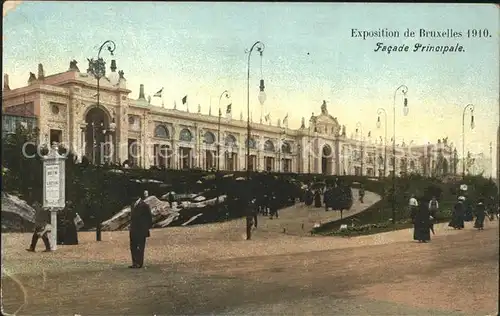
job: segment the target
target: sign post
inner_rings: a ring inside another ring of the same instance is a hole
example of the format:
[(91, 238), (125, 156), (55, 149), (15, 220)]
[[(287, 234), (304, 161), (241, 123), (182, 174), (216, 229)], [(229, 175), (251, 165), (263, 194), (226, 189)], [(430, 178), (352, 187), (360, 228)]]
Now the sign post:
[(53, 144), (50, 149), (48, 154), (42, 157), (43, 163), (43, 209), (49, 209), (51, 213), (51, 250), (57, 250), (57, 212), (65, 208), (65, 159), (66, 157), (59, 154), (57, 144)]

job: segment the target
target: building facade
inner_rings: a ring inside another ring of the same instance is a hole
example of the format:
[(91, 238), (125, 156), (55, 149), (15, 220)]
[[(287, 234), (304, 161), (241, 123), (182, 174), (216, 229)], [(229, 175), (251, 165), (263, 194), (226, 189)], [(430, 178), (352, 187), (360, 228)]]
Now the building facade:
[(347, 138), (346, 127), (340, 125), (338, 119), (329, 114), (325, 101), (319, 108), (319, 115), (313, 115), (307, 120), (303, 118), (299, 129), (290, 129), (284, 126), (250, 122), (251, 136), (247, 141), (247, 121), (242, 119), (232, 119), (203, 114), (199, 110), (194, 113), (154, 106), (145, 98), (143, 84), (137, 99), (131, 98), (123, 72), (109, 74), (116, 77), (115, 84), (109, 77), (100, 78), (98, 90), (97, 81), (91, 74), (80, 72), (75, 61), (71, 61), (68, 71), (50, 76), (44, 76), (43, 66), (39, 65), (38, 77), (31, 72), (27, 86), (10, 90), (7, 74), (4, 76), (3, 111), (12, 113), (28, 107), (37, 119), (40, 130), (40, 143), (61, 142), (81, 159), (85, 157), (93, 163), (116, 162), (147, 168), (154, 166), (177, 169), (192, 168), (230, 170), (246, 170), (247, 144), (250, 152), (248, 165), (251, 170), (347, 175), (386, 176), (395, 171), (397, 176), (403, 173), (417, 173), (432, 175), (456, 173), (456, 152), (446, 140), (439, 140), (436, 144), (416, 145), (397, 144), (394, 156), (391, 142), (371, 141), (370, 136), (359, 133)]

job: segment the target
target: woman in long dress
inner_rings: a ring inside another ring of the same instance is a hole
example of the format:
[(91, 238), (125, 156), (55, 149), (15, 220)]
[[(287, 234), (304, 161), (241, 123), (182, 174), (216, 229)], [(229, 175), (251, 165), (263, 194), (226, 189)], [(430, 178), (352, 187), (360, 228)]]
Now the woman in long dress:
[(470, 199), (466, 199), (463, 201), (464, 209), (464, 222), (469, 222), (473, 221), (473, 208), (472, 201), (468, 200)]
[(312, 189), (307, 189), (307, 191), (305, 193), (305, 205), (307, 206), (311, 206), (313, 202), (313, 194), (311, 190)]
[(418, 207), (412, 208), (412, 212), (411, 216), (413, 221), (414, 227), (414, 234), (413, 236), (414, 240), (425, 243), (431, 240), (430, 229), (431, 231), (431, 216), (428, 207), (428, 202), (421, 199)]
[(318, 208), (322, 206), (321, 198), (321, 194), (319, 189), (317, 190), (316, 191), (314, 195), (314, 204), (315, 204), (314, 206)]
[(456, 229), (462, 229), (464, 228), (464, 224), (465, 208), (464, 203), (463, 203), (465, 199), (462, 195), (458, 199), (457, 203), (455, 204), (453, 209), (452, 218), (448, 226), (453, 228)]
[(76, 214), (73, 210), (69, 210), (67, 214), (66, 221), (66, 228), (64, 242), (65, 245), (77, 245), (78, 243), (78, 232), (75, 221), (76, 215)]
[(484, 228), (484, 222), (485, 218), (487, 215), (486, 207), (483, 199), (480, 199), (475, 209), (475, 214), (476, 220), (475, 218), (474, 228), (476, 228), (479, 230), (483, 230)]

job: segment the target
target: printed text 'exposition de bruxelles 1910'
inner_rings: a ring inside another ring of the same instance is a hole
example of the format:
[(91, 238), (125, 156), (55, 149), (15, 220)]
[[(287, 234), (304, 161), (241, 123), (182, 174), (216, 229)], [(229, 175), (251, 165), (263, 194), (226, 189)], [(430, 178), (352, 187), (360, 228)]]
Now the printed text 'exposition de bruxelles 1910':
[[(427, 30), (422, 28), (417, 31), (413, 31), (409, 29), (403, 32), (403, 36), (407, 38), (413, 38), (417, 36), (420, 38), (435, 39), (446, 39), (469, 38), (491, 38), (492, 36), (488, 29), (470, 29), (464, 32), (449, 29), (436, 31), (437, 30)], [(456, 52), (465, 52), (463, 46), (458, 43), (454, 45), (425, 45), (421, 43), (414, 44), (411, 50), (410, 46), (405, 44), (396, 45), (386, 44), (382, 42), (378, 42), (373, 52), (384, 52), (388, 54), (392, 52), (436, 52), (442, 54)], [(372, 38), (400, 38), (400, 31), (393, 31), (386, 28), (382, 28), (378, 30), (370, 30), (370, 31), (355, 29), (351, 29), (351, 37), (356, 38), (361, 38), (364, 40)]]

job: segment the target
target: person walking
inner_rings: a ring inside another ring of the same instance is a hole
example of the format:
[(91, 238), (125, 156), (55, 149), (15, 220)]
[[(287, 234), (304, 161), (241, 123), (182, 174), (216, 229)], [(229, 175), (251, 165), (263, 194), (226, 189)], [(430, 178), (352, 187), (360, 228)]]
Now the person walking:
[(432, 218), (430, 224), (430, 228), (432, 233), (435, 234), (434, 229), (434, 223), (436, 222), (436, 218), (437, 212), (439, 208), (439, 204), (435, 196), (434, 195), (429, 203), (428, 207), (430, 215)]
[(37, 242), (39, 238), (42, 238), (45, 246), (45, 252), (49, 252), (52, 251), (48, 235), (51, 231), (50, 218), (49, 212), (47, 210), (43, 209), (41, 204), (36, 201), (33, 205), (35, 212), (35, 227), (31, 242), (30, 247), (26, 250), (30, 252), (35, 252)]
[(320, 189), (317, 189), (314, 194), (314, 205), (317, 209), (318, 208), (322, 207), (322, 205)]
[(475, 218), (474, 228), (478, 229), (479, 230), (483, 230), (484, 228), (484, 222), (485, 218), (488, 214), (487, 213), (486, 206), (483, 198), (480, 198), (475, 208), (475, 214), (476, 220)]
[(130, 248), (132, 259), (132, 265), (128, 268), (142, 268), (144, 263), (144, 255), (146, 240), (151, 235), (149, 230), (152, 226), (152, 216), (150, 206), (144, 201), (149, 195), (148, 190), (145, 190), (142, 197), (135, 201), (131, 207), (131, 218), (129, 234), (130, 240)]
[(274, 215), (277, 219), (279, 216), (278, 211), (279, 205), (278, 205), (279, 203), (274, 192), (273, 192), (270, 197), (269, 205), (270, 209), (270, 219), (273, 219)]
[(414, 226), (414, 232), (413, 239), (421, 242), (425, 243), (431, 240), (430, 234), (431, 226), (431, 215), (427, 206), (424, 199), (422, 197), (420, 205), (421, 206), (412, 208), (412, 212), (411, 216)]
[(311, 188), (309, 187), (308, 187), (305, 193), (305, 196), (304, 201), (306, 206), (311, 206), (313, 203), (314, 195)]
[(454, 206), (452, 214), (452, 218), (448, 226), (459, 230), (464, 228), (464, 222), (465, 208), (464, 203), (465, 197), (459, 195), (457, 203)]
[(359, 196), (359, 201), (360, 203), (364, 203), (365, 190), (363, 185), (361, 185), (358, 192)]
[(171, 192), (173, 191), (169, 192), (168, 197), (168, 201), (170, 209), (171, 208), (173, 208), (173, 203), (175, 200), (175, 198), (173, 192)]

